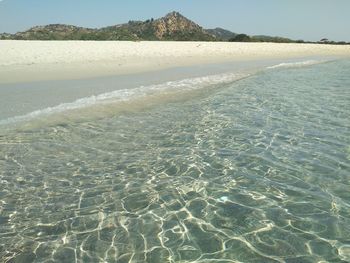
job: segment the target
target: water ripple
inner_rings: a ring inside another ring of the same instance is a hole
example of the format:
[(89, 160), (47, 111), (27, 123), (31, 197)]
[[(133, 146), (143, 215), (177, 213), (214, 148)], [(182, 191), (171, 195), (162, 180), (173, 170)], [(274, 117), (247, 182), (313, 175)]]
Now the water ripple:
[(1, 133), (0, 141), (0, 262), (7, 262), (265, 262), (350, 262), (350, 176), (349, 74), (350, 65), (348, 61), (340, 61), (303, 68), (271, 70), (216, 90), (207, 90), (193, 99), (154, 106), (144, 112), (117, 113), (98, 119), (77, 122), (68, 120), (59, 124)]

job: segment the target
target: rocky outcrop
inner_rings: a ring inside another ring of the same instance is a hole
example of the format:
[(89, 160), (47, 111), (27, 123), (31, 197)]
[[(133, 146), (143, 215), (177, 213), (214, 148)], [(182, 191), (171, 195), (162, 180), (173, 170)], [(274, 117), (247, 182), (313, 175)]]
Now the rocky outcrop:
[(177, 12), (172, 12), (161, 18), (157, 19), (151, 19), (144, 21), (129, 21), (128, 23), (120, 25), (108, 27), (102, 29), (103, 31), (120, 35), (125, 34), (123, 35), (129, 34), (129, 38), (136, 40), (172, 40), (177, 41), (181, 40), (186, 41), (190, 40), (193, 41), (215, 41), (216, 37), (208, 33), (200, 26)]
[(202, 34), (204, 38), (212, 38), (214, 41), (214, 38), (203, 30), (199, 25), (188, 19), (177, 12), (172, 12), (163, 17), (158, 19), (154, 21), (155, 33), (157, 38), (161, 40), (181, 33), (194, 34), (194, 33), (198, 34)]

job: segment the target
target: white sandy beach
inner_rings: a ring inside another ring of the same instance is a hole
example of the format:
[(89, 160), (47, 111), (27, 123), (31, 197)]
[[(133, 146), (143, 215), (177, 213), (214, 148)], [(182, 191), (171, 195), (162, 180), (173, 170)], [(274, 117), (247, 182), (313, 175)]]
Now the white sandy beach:
[(268, 59), (273, 58), (295, 58), (309, 56), (350, 56), (350, 46), (303, 44), (252, 43), (206, 42), (145, 42), (111, 41), (102, 42), (98, 41), (0, 41), (0, 83), (6, 83), (60, 79), (75, 79), (143, 72), (175, 67), (235, 61)]

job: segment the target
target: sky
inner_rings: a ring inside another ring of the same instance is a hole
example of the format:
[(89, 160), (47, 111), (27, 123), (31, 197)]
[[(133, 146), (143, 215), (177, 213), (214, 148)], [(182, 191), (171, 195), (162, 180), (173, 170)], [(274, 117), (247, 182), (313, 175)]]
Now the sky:
[(325, 38), (336, 41), (350, 41), (350, 0), (122, 0), (0, 0), (0, 32), (14, 33), (28, 29), (33, 26), (60, 23), (94, 28), (123, 23), (132, 20), (143, 20), (160, 17), (171, 11), (177, 11), (205, 28), (221, 27), (237, 33), (245, 33), (251, 35), (266, 35), (288, 37), (296, 40), (301, 39), (315, 41)]

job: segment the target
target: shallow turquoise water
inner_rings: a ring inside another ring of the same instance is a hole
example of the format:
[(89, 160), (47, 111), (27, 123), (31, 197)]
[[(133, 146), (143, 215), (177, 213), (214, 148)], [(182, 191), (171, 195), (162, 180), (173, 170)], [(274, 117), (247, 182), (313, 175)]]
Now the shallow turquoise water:
[(350, 262), (350, 61), (337, 61), (307, 67), (269, 69), (237, 82), (227, 83), (195, 92), (161, 103), (157, 100), (150, 105), (124, 112), (109, 110), (106, 116), (41, 125), (35, 128), (0, 131), (0, 262), (254, 262)]

